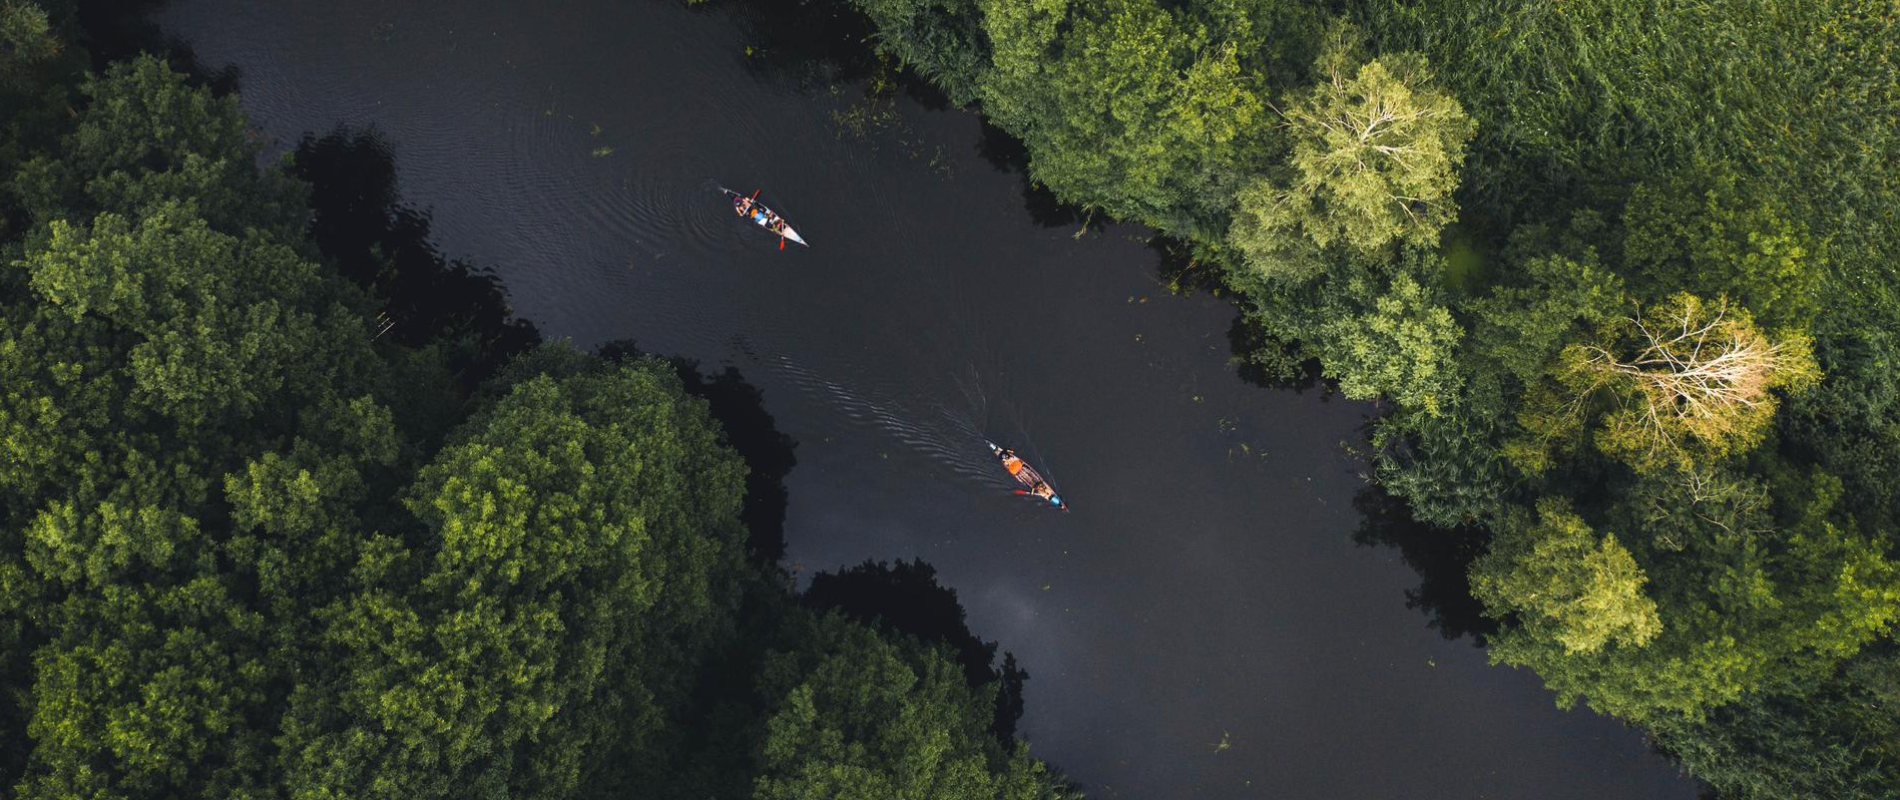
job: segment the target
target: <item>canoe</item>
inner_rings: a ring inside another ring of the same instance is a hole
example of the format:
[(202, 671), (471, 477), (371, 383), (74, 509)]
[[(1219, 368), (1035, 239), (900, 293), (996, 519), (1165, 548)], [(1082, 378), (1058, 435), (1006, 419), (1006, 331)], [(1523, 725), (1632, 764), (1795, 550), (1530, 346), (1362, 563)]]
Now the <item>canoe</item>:
[(746, 195), (722, 187), (721, 191), (725, 193), (731, 201), (735, 214), (749, 219), (762, 228), (786, 240), (808, 247), (810, 246), (795, 229), (780, 215), (779, 220), (785, 223), (782, 228), (774, 229), (764, 216), (756, 213), (760, 211), (771, 212), (769, 208), (755, 200), (751, 203), (754, 213), (741, 212), (742, 201), (749, 199)]

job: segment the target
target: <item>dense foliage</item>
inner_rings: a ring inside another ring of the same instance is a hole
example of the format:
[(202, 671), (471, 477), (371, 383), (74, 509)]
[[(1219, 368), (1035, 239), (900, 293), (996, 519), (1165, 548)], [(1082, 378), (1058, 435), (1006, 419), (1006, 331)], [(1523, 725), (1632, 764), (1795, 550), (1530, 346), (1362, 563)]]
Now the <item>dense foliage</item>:
[(1720, 791), (1740, 798), (1890, 797), (1896, 786), (1893, 623), (1900, 614), (1900, 339), (1900, 15), (1887, 0), (1715, 0), (1698, 4), (1620, 0), (1357, 0), (1328, 4), (1273, 0), (853, 0), (880, 32), (876, 42), (1025, 142), (1029, 176), (1067, 201), (1152, 225), (1222, 271), (1243, 310), (1250, 369), (1292, 377), (1312, 362), (1349, 397), (1382, 399), (1377, 476), (1420, 520), (1447, 528), (1489, 530), (1490, 546), (1468, 564), (1471, 591), (1502, 626), (1490, 642), (1494, 659), (1535, 669), (1560, 696), (1640, 724)]
[[(0, 5), (0, 157), (6, 237), (0, 245), (0, 743), (0, 793), (23, 798), (913, 797), (952, 800), (1073, 797), (1073, 791), (1012, 736), (998, 734), (1004, 671), (971, 670), (952, 642), (867, 625), (803, 607), (743, 524), (749, 470), (693, 388), (743, 407), (740, 384), (639, 354), (600, 358), (558, 343), (527, 349), (534, 333), (497, 307), (461, 311), (413, 301), (403, 287), (460, 287), (499, 303), (489, 281), (429, 254), (381, 248), (420, 223), (385, 195), (318, 181), (366, 220), (311, 213), (309, 187), (282, 168), (259, 169), (260, 149), (237, 106), (148, 56), (85, 77), (64, 57), (58, 16), (16, 0)], [(306, 142), (301, 164), (330, 176), (358, 139)], [(379, 313), (411, 327), (388, 337)], [(767, 470), (790, 470), (789, 443)]]

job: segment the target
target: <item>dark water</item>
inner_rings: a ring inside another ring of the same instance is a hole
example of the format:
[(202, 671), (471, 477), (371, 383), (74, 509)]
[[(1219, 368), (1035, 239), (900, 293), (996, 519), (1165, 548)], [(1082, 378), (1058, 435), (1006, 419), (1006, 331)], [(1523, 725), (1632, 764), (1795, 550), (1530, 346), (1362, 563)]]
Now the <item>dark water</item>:
[[(434, 210), (437, 242), (449, 254), (498, 268), (523, 316), (585, 345), (632, 337), (643, 349), (740, 367), (800, 449), (789, 484), (788, 561), (807, 573), (876, 558), (923, 557), (960, 593), (976, 631), (1016, 653), (1031, 675), (1024, 728), (1036, 750), (1105, 798), (1689, 798), (1696, 790), (1632, 731), (1586, 712), (1560, 713), (1530, 674), (1487, 666), (1481, 650), (1441, 638), (1405, 600), (1418, 578), (1392, 549), (1355, 546), (1360, 464), (1350, 452), (1371, 409), (1311, 392), (1268, 391), (1243, 384), (1226, 363), (1231, 309), (1215, 298), (1170, 296), (1140, 228), (1042, 227), (1025, 207), (1019, 178), (978, 155), (984, 134), (976, 118), (899, 98), (867, 107), (861, 82), (832, 83), (789, 59), (752, 10), (687, 8), (672, 0), (597, 0), (556, 4), (178, 1), (160, 19), (209, 65), (235, 64), (251, 118), (283, 146), (341, 123), (377, 126), (394, 145), (403, 195)], [(1063, 515), (1013, 496), (981, 444), (985, 436), (1016, 445), (1061, 487), (1075, 511)], [(759, 230), (736, 222), (715, 186), (764, 191), (816, 247), (780, 254)]]

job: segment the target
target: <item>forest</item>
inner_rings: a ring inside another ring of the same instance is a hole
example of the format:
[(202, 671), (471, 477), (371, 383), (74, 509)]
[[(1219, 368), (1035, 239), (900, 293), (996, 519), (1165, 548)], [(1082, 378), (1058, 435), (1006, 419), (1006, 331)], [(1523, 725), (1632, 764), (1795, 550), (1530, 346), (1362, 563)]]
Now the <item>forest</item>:
[(1900, 784), (1900, 656), (1892, 632), (1900, 607), (1900, 337), (1900, 8), (1888, 0), (1583, 0), (1565, 3), (1507, 0), (850, 0), (869, 19), (877, 49), (1023, 143), (1033, 184), (1089, 212), (1148, 225), (1178, 254), (1183, 282), (1232, 297), (1243, 313), (1233, 337), (1242, 370), (1283, 386), (1321, 378), (1343, 396), (1377, 402), (1375, 478), (1420, 523), (1483, 542), (1465, 568), (1468, 591), (1495, 628), (1482, 638), (1494, 662), (1534, 670), (1565, 708), (1579, 704), (1644, 728), (1656, 744), (1727, 798), (1891, 798)]
[[(0, 0), (0, 743), (0, 793), (23, 798), (438, 797), (1073, 798), (1081, 790), (1016, 737), (1026, 671), (967, 628), (955, 597), (923, 562), (871, 563), (817, 577), (800, 593), (779, 565), (785, 473), (796, 459), (744, 378), (620, 343), (587, 354), (513, 316), (493, 275), (430, 249), (428, 215), (403, 204), (374, 133), (339, 129), (269, 162), (232, 95), (185, 58), (140, 57), (98, 2)], [(1900, 780), (1900, 269), (1900, 9), (1890, 0), (846, 0), (867, 19), (877, 51), (1022, 144), (1032, 186), (1097, 217), (1148, 225), (1179, 278), (1237, 304), (1235, 367), (1273, 387), (1314, 383), (1376, 406), (1370, 473), (1404, 516), (1470, 548), (1451, 591), (1486, 617), (1472, 632), (1497, 664), (1534, 671), (1557, 704), (1620, 718), (1728, 800), (1891, 799)]]
[(399, 202), (388, 157), (371, 132), (337, 130), (268, 163), (235, 98), (156, 56), (123, 57), (80, 7), (6, 0), (0, 13), (0, 531), (0, 795), (22, 798), (844, 797), (1065, 798), (1080, 794), (1014, 735), (1026, 673), (968, 630), (956, 598), (924, 563), (872, 563), (815, 577), (802, 595), (777, 565), (790, 448), (741, 376), (644, 354), (627, 342), (586, 354), (512, 316), (493, 276), (430, 250), (427, 215)]

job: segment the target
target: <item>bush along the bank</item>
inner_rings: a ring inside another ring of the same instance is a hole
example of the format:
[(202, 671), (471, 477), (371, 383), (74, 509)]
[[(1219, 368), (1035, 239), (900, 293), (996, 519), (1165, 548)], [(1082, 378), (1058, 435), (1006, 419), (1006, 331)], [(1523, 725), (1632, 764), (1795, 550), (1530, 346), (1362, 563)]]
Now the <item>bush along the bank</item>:
[(874, 42), (1026, 145), (1028, 178), (1069, 202), (1150, 225), (1221, 269), (1243, 312), (1249, 373), (1293, 377), (1312, 362), (1348, 397), (1380, 400), (1376, 476), (1420, 520), (1449, 529), (1483, 526), (1491, 544), (1467, 566), (1472, 591), (1501, 627), (1489, 642), (1496, 661), (1535, 669), (1558, 696), (1643, 725), (1691, 770), (1735, 798), (1889, 798), (1900, 780), (1892, 626), (1900, 612), (1900, 381), (1900, 272), (1900, 20), (1885, 0), (1720, 0), (1704, 3), (1353, 0), (1326, 6), (1268, 0), (851, 0), (876, 27)]
[[(297, 798), (864, 797), (1031, 799), (1075, 797), (1065, 781), (998, 728), (1020, 709), (997, 700), (1014, 668), (972, 670), (949, 641), (878, 628), (803, 606), (774, 567), (747, 557), (747, 467), (675, 364), (651, 357), (598, 358), (561, 343), (530, 346), (531, 332), (496, 308), (450, 309), (403, 303), (404, 285), (467, 285), (473, 303), (499, 302), (498, 290), (463, 267), (413, 252), (369, 262), (339, 219), (309, 212), (309, 188), (285, 171), (257, 168), (261, 151), (237, 106), (147, 56), (86, 76), (40, 41), (62, 25), (27, 2), (0, 4), (0, 146), (7, 237), (0, 246), (0, 747), (0, 793), (19, 798), (293, 797)], [(373, 196), (369, 241), (392, 241), (415, 218)], [(439, 335), (381, 336), (388, 313), (434, 322)], [(341, 140), (305, 146), (303, 165), (350, 148)]]

